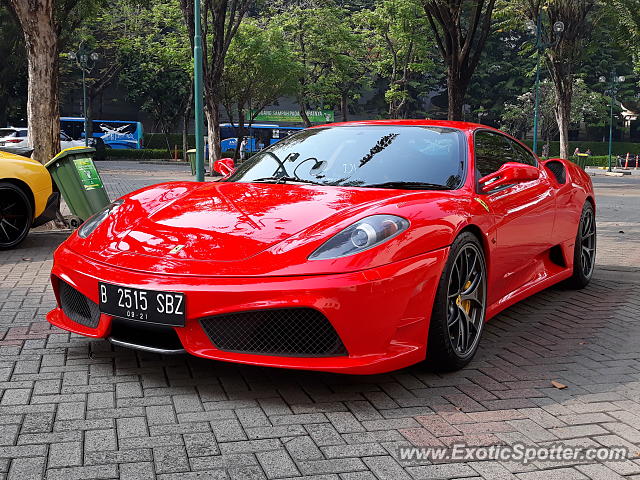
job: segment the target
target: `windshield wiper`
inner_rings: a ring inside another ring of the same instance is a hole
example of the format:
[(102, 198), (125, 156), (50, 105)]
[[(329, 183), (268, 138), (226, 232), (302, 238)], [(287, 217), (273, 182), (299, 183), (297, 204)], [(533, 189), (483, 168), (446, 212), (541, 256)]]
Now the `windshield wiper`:
[(323, 183), (310, 180), (304, 179), (288, 176), (272, 176), (270, 177), (264, 177), (252, 180), (251, 182), (264, 182), (268, 183), (270, 181), (275, 181), (275, 183), (297, 182), (301, 183), (317, 185), (324, 185)]
[(364, 187), (383, 188), (411, 189), (442, 190), (450, 190), (451, 188), (446, 185), (425, 182), (403, 181), (391, 181), (375, 184), (360, 185)]

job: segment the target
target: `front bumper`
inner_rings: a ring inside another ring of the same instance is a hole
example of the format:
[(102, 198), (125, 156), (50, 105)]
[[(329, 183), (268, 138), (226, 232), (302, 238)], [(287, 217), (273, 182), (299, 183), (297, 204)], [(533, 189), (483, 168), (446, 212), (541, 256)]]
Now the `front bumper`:
[[(62, 280), (98, 304), (98, 281), (138, 288), (185, 292), (187, 322), (184, 327), (174, 327), (180, 342), (188, 353), (206, 358), (255, 365), (360, 374), (370, 374), (396, 370), (425, 359), (428, 324), (436, 289), (448, 252), (447, 247), (402, 261), (372, 269), (349, 273), (325, 275), (278, 277), (204, 277), (153, 274), (118, 268), (88, 259), (70, 250), (64, 244), (55, 252), (52, 281), (59, 305), (46, 316), (51, 324), (69, 331), (94, 338), (110, 338), (113, 317), (101, 313), (96, 328), (90, 328), (73, 321), (63, 313), (60, 303), (58, 279)], [(347, 355), (314, 357), (279, 356), (227, 351), (216, 348), (201, 326), (200, 319), (223, 314), (269, 309), (305, 307), (318, 310), (329, 320), (347, 350)]]

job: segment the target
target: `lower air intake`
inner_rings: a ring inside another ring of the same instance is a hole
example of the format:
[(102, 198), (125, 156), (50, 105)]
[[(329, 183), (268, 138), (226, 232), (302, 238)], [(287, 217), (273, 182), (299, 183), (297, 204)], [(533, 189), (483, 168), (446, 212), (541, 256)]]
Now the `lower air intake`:
[(233, 313), (204, 318), (199, 321), (211, 341), (217, 349), (233, 352), (285, 356), (321, 357), (328, 356), (347, 356), (347, 351), (335, 330), (325, 316), (317, 310), (306, 308), (285, 308)]
[(89, 299), (81, 293), (62, 280), (59, 280), (59, 291), (62, 310), (68, 318), (77, 323), (90, 328), (96, 328), (99, 322), (100, 314), (98, 305)]

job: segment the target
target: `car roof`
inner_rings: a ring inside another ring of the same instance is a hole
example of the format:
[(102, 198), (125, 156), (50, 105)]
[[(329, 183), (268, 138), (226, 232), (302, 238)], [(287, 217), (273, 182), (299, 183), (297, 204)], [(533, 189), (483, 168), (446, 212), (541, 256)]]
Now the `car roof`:
[(347, 126), (379, 125), (400, 126), (434, 126), (448, 128), (452, 128), (467, 131), (472, 131), (481, 128), (495, 130), (491, 127), (476, 123), (444, 120), (416, 119), (410, 119), (398, 120), (386, 119), (384, 120), (372, 120), (356, 121), (342, 122), (320, 125), (316, 127)]

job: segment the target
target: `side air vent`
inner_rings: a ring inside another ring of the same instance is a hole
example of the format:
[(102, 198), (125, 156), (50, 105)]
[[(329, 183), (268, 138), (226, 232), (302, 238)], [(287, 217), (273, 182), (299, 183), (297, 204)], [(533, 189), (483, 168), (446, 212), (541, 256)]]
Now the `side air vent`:
[(68, 318), (77, 323), (90, 328), (96, 328), (99, 322), (100, 314), (98, 305), (89, 299), (81, 293), (62, 280), (59, 280), (60, 298), (62, 310)]
[(545, 163), (545, 167), (553, 174), (557, 181), (561, 184), (566, 184), (566, 169), (563, 163), (559, 161), (549, 161)]

